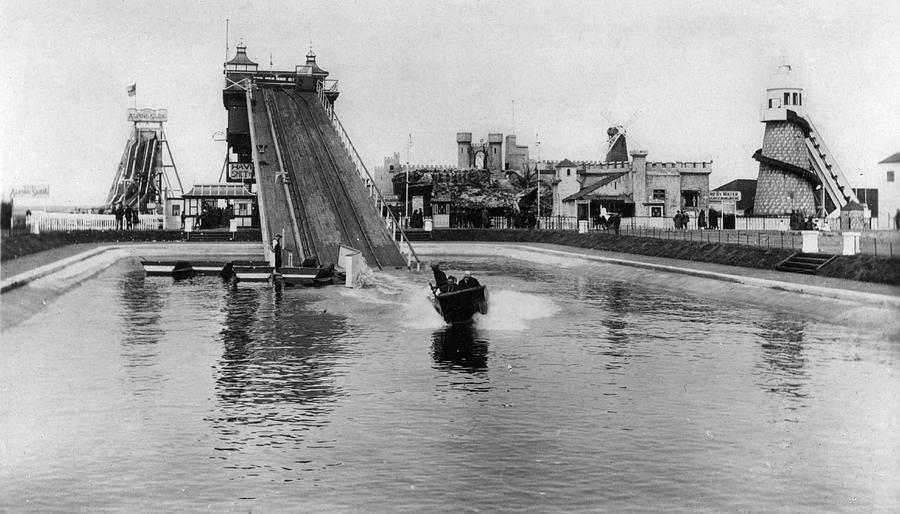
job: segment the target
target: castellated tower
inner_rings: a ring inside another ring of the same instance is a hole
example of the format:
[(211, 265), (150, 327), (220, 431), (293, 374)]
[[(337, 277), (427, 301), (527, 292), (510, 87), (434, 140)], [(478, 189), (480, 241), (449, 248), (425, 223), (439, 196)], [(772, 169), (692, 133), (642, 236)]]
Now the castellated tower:
[(762, 149), (753, 157), (760, 162), (754, 210), (755, 215), (786, 215), (795, 210), (808, 216), (816, 213), (815, 190), (817, 181), (810, 165), (806, 139), (809, 128), (803, 117), (802, 89), (790, 73), (790, 66), (782, 65), (767, 91), (767, 102), (761, 113), (761, 121), (766, 123)]
[(473, 167), (474, 163), (474, 155), (472, 145), (472, 132), (457, 132), (458, 154), (458, 169), (467, 169)]
[(503, 170), (502, 160), (503, 156), (502, 151), (503, 137), (503, 133), (488, 133), (488, 142), (487, 169), (491, 171), (493, 175), (499, 173)]

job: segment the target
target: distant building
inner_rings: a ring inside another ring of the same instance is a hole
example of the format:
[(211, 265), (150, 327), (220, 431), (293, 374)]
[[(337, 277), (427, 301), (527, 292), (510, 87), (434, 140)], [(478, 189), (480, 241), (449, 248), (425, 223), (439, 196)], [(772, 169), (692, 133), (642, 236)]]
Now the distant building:
[(483, 139), (473, 144), (471, 132), (458, 132), (457, 139), (458, 169), (480, 169), (489, 170), (495, 178), (502, 178), (503, 172), (503, 155), (502, 151), (503, 139), (503, 133), (489, 133), (487, 143)]
[(529, 146), (517, 145), (516, 139), (516, 135), (507, 135), (505, 139), (505, 163), (504, 170), (522, 172), (529, 161)]
[[(752, 179), (736, 179), (712, 190), (719, 193), (728, 193), (737, 192), (737, 197), (734, 201), (734, 210), (736, 215), (752, 215), (756, 193), (757, 181)], [(717, 202), (710, 200), (710, 207), (723, 212), (729, 212), (724, 207), (714, 205), (714, 203), (725, 203), (721, 201)]]
[(900, 210), (900, 177), (900, 151), (879, 162), (878, 170), (873, 181), (876, 189), (876, 207), (862, 199), (872, 210), (872, 216), (877, 218), (877, 225), (872, 228), (886, 229), (895, 228), (895, 218)]
[(542, 180), (553, 185), (554, 210), (552, 214), (587, 220), (604, 211), (618, 213), (624, 217), (640, 216), (657, 217), (670, 217), (680, 210), (698, 212), (702, 209), (708, 209), (709, 187), (709, 176), (712, 171), (712, 162), (646, 162), (647, 151), (632, 151), (632, 161), (602, 162), (585, 160), (577, 163), (567, 159), (560, 162), (544, 161), (537, 163)]

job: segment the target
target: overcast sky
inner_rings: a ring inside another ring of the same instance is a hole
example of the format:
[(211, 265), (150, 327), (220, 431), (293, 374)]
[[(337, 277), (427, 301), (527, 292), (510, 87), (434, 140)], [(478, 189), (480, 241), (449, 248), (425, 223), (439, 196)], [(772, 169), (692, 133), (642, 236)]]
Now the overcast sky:
[(767, 82), (784, 60), (792, 65), (803, 82), (805, 106), (853, 184), (864, 186), (860, 171), (874, 172), (877, 162), (900, 149), (900, 2), (793, 1), (729, 2), (685, 1), (482, 2), (340, 1), (43, 1), (1, 0), (0, 45), (5, 61), (0, 86), (0, 166), (4, 195), (12, 185), (51, 184), (51, 203), (86, 205), (104, 202), (131, 128), (125, 117), (134, 100), (126, 95), (127, 86), (136, 82), (138, 108), (168, 108), (166, 132), (184, 186), (218, 180), (226, 148), (212, 136), (226, 127), (226, 113), (221, 101), (222, 65), (226, 58), (226, 18), (230, 20), (230, 58), (240, 37), (262, 69), (286, 70), (303, 62), (311, 40), (320, 65), (341, 83), (336, 110), (366, 163), (372, 168), (396, 150), (405, 162), (407, 135), (412, 134), (412, 163), (456, 164), (456, 131), (471, 131), (476, 141), (491, 132), (513, 133), (536, 154), (534, 140), (539, 136), (543, 159), (602, 160), (608, 124), (627, 122), (632, 147), (647, 149), (651, 161), (714, 161), (713, 188), (736, 178), (756, 178), (758, 165), (750, 156), (761, 145), (764, 126), (758, 120)]

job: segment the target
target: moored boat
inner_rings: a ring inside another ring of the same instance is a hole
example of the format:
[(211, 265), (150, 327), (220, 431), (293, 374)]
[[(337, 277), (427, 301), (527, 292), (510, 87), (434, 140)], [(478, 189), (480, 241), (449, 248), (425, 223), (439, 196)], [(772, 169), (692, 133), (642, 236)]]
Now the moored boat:
[(170, 276), (178, 263), (183, 261), (167, 261), (149, 260), (141, 259), (140, 263), (148, 276)]
[(232, 261), (232, 268), (235, 278), (239, 281), (268, 281), (272, 275), (274, 268), (265, 261)]
[(178, 261), (162, 261), (141, 259), (141, 264), (147, 275), (148, 276), (171, 276), (177, 279), (187, 278), (194, 275), (194, 270), (190, 262), (182, 260)]
[(190, 262), (186, 261), (178, 261), (175, 265), (171, 272), (171, 276), (177, 280), (189, 278), (195, 275), (193, 268)]
[(197, 275), (216, 275), (226, 279), (230, 278), (233, 275), (232, 262), (216, 261), (197, 261), (191, 263), (192, 268)]
[(475, 313), (487, 314), (487, 294), (485, 286), (480, 285), (475, 287), (446, 292), (439, 292), (435, 287), (432, 302), (435, 309), (447, 323), (465, 323), (471, 321)]
[(321, 285), (333, 284), (335, 277), (335, 271), (333, 266), (325, 267), (283, 267), (279, 269), (281, 278), (286, 285), (318, 286)]

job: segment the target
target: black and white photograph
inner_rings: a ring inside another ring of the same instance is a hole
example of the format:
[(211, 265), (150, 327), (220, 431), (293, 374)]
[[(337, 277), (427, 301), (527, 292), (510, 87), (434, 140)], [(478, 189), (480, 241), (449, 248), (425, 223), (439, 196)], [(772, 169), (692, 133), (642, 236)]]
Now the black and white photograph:
[(900, 513), (900, 4), (892, 1), (519, 0), (241, 0), (0, 0), (0, 56), (0, 226), (0, 512), (619, 513)]

